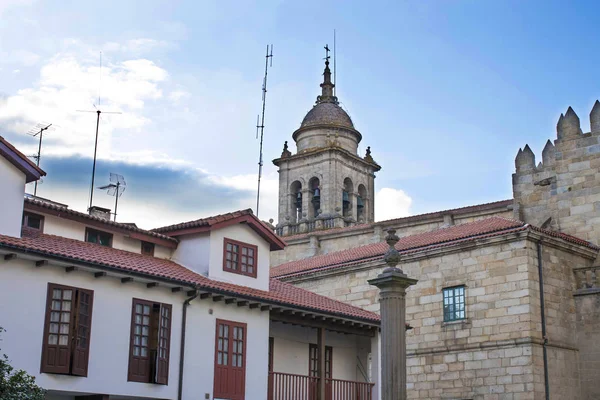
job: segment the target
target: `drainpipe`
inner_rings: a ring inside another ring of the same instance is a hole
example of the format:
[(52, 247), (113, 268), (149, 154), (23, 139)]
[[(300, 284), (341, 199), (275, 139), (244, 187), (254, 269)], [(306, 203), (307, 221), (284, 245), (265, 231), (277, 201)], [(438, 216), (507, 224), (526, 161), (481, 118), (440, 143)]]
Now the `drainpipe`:
[(537, 246), (538, 267), (539, 279), (540, 295), (541, 313), (541, 322), (542, 326), (543, 346), (544, 375), (545, 391), (545, 399), (548, 400), (550, 399), (549, 387), (549, 378), (548, 365), (547, 348), (548, 340), (546, 332), (546, 321), (545, 314), (544, 293), (543, 274), (542, 253), (542, 248), (541, 241), (537, 241)]
[(178, 394), (178, 400), (182, 400), (183, 383), (184, 371), (184, 361), (186, 332), (186, 328), (187, 308), (192, 300), (194, 300), (198, 295), (198, 290), (196, 289), (193, 295), (185, 300), (183, 304), (182, 313), (181, 343), (180, 346), (179, 371)]

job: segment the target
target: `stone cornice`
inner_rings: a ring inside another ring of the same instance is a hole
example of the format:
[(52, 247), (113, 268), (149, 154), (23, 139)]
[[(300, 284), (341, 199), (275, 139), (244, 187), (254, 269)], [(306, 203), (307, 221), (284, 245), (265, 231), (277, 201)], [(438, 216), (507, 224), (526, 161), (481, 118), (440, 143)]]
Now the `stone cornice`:
[[(272, 161), (274, 165), (279, 166), (284, 162), (289, 161), (293, 161), (306, 158), (310, 156), (313, 156), (327, 152), (336, 152), (348, 157), (349, 158), (376, 172), (382, 168), (376, 163), (367, 161), (360, 157), (338, 146), (329, 146), (327, 147), (322, 147), (309, 150), (286, 157), (277, 158)], [(348, 165), (346, 166), (353, 167)]]

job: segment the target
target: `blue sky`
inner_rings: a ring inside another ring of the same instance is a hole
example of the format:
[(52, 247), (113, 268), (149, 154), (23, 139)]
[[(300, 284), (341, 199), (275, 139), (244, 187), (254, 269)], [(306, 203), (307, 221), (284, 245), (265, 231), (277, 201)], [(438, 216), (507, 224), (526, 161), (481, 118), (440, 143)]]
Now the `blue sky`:
[[(42, 164), (49, 174), (38, 193), (84, 210), (86, 203), (93, 150), (94, 114), (75, 113), (75, 109), (92, 109), (101, 88), (103, 110), (118, 110), (124, 114), (103, 118), (100, 137), (98, 181), (106, 180), (109, 172), (122, 172), (130, 185), (119, 206), (121, 220), (133, 220), (146, 227), (253, 206), (258, 153), (254, 126), (260, 107), (265, 45), (273, 42), (275, 56), (269, 74), (265, 148), (265, 177), (260, 218), (277, 218), (277, 172), (270, 160), (280, 155), (284, 140), (289, 140), (319, 93), (324, 43), (332, 44), (332, 30), (337, 29), (337, 95), (363, 135), (360, 152), (370, 145), (374, 157), (383, 167), (375, 182), (380, 191), (376, 215), (381, 219), (510, 198), (514, 156), (527, 142), (539, 156), (547, 139), (554, 139), (557, 117), (571, 105), (581, 118), (583, 131), (589, 131), (589, 111), (600, 94), (596, 70), (600, 60), (594, 29), (600, 6), (597, 2), (519, 1), (396, 1), (392, 2), (272, 1), (157, 1), (49, 2), (30, 0), (0, 0), (0, 133), (28, 153), (35, 152), (35, 140), (25, 134), (36, 122), (47, 121), (60, 125), (46, 140)], [(98, 205), (112, 207), (112, 198), (97, 192)], [(98, 66), (99, 51), (103, 52), (102, 80)]]

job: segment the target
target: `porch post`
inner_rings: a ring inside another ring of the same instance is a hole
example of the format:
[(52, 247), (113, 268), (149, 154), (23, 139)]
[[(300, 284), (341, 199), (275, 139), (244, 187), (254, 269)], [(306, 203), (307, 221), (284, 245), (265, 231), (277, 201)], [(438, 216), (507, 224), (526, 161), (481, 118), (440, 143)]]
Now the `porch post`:
[(382, 358), (381, 385), (381, 400), (407, 400), (406, 380), (406, 304), (405, 300), (406, 290), (409, 286), (416, 284), (418, 280), (409, 278), (402, 270), (396, 267), (400, 260), (400, 255), (394, 245), (400, 240), (392, 228), (386, 237), (386, 241), (390, 247), (384, 257), (387, 267), (378, 277), (367, 281), (381, 290), (379, 294), (381, 323), (381, 354)]
[(326, 377), (325, 370), (325, 328), (318, 328), (317, 334), (318, 360), (318, 375), (319, 379), (318, 384), (318, 391), (317, 400), (325, 400), (325, 375)]

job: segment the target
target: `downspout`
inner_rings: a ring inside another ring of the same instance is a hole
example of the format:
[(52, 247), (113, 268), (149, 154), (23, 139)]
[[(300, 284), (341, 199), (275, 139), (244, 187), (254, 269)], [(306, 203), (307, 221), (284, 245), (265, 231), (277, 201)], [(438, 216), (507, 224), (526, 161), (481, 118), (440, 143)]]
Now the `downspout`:
[(178, 395), (178, 400), (182, 400), (183, 383), (184, 371), (184, 360), (185, 348), (186, 330), (187, 308), (192, 300), (193, 300), (197, 297), (199, 293), (196, 288), (193, 295), (185, 300), (183, 304), (182, 311), (182, 317), (181, 340), (180, 347), (179, 370)]
[(550, 399), (549, 387), (549, 379), (548, 364), (547, 349), (548, 339), (546, 333), (546, 320), (545, 315), (544, 292), (543, 274), (542, 253), (542, 248), (541, 241), (537, 241), (537, 246), (538, 267), (539, 279), (540, 295), (541, 313), (541, 323), (542, 327), (543, 347), (544, 374), (545, 392), (545, 399), (548, 400)]

